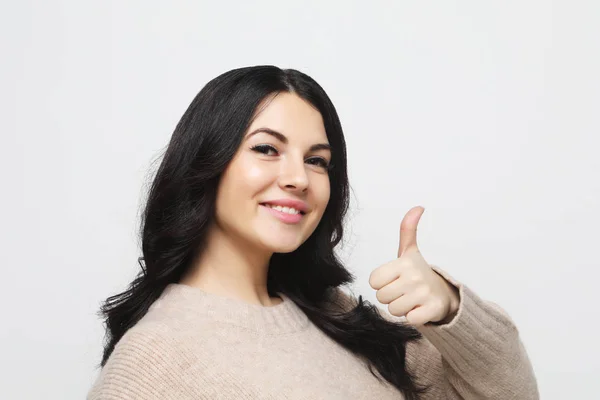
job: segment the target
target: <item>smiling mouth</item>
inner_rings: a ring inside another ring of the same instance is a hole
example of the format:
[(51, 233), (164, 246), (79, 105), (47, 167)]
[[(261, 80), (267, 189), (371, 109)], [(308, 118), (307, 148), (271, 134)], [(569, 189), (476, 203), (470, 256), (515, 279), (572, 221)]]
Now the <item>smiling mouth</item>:
[[(293, 213), (286, 213), (280, 210), (278, 210), (275, 208), (273, 208), (277, 206), (274, 206), (268, 203), (259, 203), (261, 206), (272, 209), (272, 210), (281, 212), (285, 214), (294, 215), (305, 215), (306, 213), (300, 210), (296, 210), (300, 212), (296, 213), (292, 214)], [(283, 210), (283, 207), (282, 208)]]

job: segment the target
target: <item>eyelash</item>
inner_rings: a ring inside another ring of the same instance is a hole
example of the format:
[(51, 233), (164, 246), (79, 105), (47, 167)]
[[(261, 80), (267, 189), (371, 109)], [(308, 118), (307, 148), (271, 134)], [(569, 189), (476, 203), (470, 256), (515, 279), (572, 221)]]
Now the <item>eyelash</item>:
[[(257, 145), (253, 147), (252, 146), (251, 150), (264, 154), (265, 154), (270, 150), (277, 152), (277, 151), (273, 146), (269, 145)], [(309, 158), (309, 160), (313, 160), (315, 159), (320, 161), (321, 162), (320, 166), (326, 170), (330, 170), (331, 168), (331, 164), (327, 162), (324, 158), (320, 157), (311, 157), (313, 158)]]

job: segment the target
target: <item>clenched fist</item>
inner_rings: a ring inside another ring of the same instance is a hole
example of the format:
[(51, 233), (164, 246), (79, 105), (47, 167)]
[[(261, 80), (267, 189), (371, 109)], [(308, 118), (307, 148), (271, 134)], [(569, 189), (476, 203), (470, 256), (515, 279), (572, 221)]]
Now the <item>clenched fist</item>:
[(398, 258), (375, 269), (370, 275), (369, 283), (373, 289), (377, 290), (376, 296), (379, 302), (388, 305), (388, 310), (392, 315), (400, 317), (405, 316), (408, 323), (415, 326), (421, 326), (429, 322), (434, 323), (445, 323), (451, 321), (458, 309), (460, 300), (458, 289), (443, 278), (430, 267), (421, 254), (417, 245), (417, 229), (418, 223), (424, 211), (423, 207), (413, 207), (405, 216), (401, 223), (400, 230), (400, 240), (398, 252)]

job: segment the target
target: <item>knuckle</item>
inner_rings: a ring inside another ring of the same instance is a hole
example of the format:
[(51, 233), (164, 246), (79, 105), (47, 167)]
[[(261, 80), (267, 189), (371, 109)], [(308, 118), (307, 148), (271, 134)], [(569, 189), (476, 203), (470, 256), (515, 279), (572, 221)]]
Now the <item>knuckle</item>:
[(372, 287), (374, 286), (376, 282), (377, 276), (376, 270), (374, 271), (372, 271), (369, 277), (369, 283)]
[(387, 309), (390, 314), (395, 316), (399, 316), (396, 314), (395, 307), (392, 306), (391, 304), (392, 303), (388, 304)]
[(435, 310), (439, 312), (440, 311), (444, 311), (444, 302), (440, 299), (434, 299), (431, 303), (431, 307)]
[(399, 302), (390, 302), (387, 307), (389, 313), (395, 316), (401, 316), (403, 315), (402, 311), (402, 307), (397, 303)]
[(406, 317), (407, 322), (412, 325), (417, 325), (419, 321), (415, 313), (409, 313)]
[(427, 285), (422, 284), (417, 287), (416, 292), (418, 296), (424, 299), (430, 297), (431, 293), (431, 290), (429, 286)]

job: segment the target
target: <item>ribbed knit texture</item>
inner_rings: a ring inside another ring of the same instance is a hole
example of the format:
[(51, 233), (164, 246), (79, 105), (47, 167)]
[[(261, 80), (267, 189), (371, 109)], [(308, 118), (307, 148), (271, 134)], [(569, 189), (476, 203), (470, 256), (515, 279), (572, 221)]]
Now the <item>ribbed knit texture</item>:
[[(321, 332), (289, 298), (280, 293), (283, 302), (274, 306), (265, 307), (213, 294), (183, 284), (170, 284), (148, 312), (119, 342), (88, 394), (88, 400), (131, 399), (260, 399), (402, 400), (404, 396), (392, 386), (375, 378), (364, 362)], [(407, 367), (418, 376), (418, 383), (432, 384), (433, 388), (424, 399), (478, 399), (533, 400), (539, 398), (534, 372), (513, 322), (500, 307), (486, 301), (436, 267), (437, 272), (460, 289), (461, 300), (458, 315), (447, 325), (427, 325), (419, 329), (425, 337), (418, 342), (409, 344), (407, 351)], [(339, 291), (350, 306), (356, 298)], [(397, 319), (381, 309), (382, 314), (391, 320)]]

